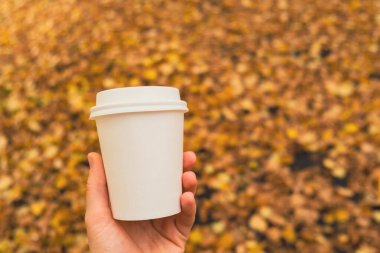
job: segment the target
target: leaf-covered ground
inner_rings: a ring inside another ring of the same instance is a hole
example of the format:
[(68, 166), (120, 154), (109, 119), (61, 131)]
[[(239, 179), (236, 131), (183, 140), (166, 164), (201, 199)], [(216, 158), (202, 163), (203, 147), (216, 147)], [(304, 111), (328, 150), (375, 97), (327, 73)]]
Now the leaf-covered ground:
[(199, 158), (196, 168), (200, 183), (197, 194), (198, 214), (188, 245), (187, 252), (248, 252), (252, 253), (269, 252), (340, 252), (373, 253), (380, 251), (380, 12), (380, 2), (373, 0), (284, 0), (270, 1), (232, 0), (188, 1), (64, 0), (0, 0), (0, 252), (87, 252), (87, 242), (83, 220), (85, 205), (84, 197), (88, 166), (86, 159), (87, 152), (99, 149), (95, 123), (88, 120), (89, 108), (94, 105), (96, 92), (109, 88), (140, 85), (168, 85), (180, 88), (182, 97), (189, 105), (185, 126), (185, 150), (195, 150)]

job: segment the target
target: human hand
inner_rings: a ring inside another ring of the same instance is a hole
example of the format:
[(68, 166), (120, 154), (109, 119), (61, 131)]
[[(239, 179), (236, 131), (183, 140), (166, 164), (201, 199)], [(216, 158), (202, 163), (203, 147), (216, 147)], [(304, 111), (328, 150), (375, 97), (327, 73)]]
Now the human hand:
[(90, 170), (87, 184), (86, 209), (85, 221), (86, 225), (89, 245), (91, 252), (96, 252), (104, 253), (108, 252), (115, 253), (121, 252), (136, 253), (167, 253), (184, 252), (185, 246), (195, 219), (196, 205), (194, 195), (196, 190), (197, 182), (196, 175), (191, 169), (197, 159), (195, 155), (192, 151), (183, 153), (183, 168), (184, 172), (182, 176), (183, 193), (180, 198), (181, 208), (181, 212), (175, 215), (151, 220), (133, 221), (121, 221), (113, 219), (109, 201), (105, 172), (101, 156), (97, 153), (89, 153), (88, 158), (90, 166)]

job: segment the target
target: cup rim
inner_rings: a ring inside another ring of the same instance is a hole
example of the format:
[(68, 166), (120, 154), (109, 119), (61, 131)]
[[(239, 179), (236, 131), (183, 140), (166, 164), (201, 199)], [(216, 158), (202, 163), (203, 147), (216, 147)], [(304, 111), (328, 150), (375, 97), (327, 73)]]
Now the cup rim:
[(185, 101), (179, 100), (181, 101), (161, 101), (133, 103), (124, 103), (110, 104), (99, 106), (95, 106), (91, 108), (90, 113), (90, 119), (93, 120), (97, 117), (123, 113), (133, 113), (155, 111), (178, 111), (184, 113), (188, 111), (187, 104)]
[[(154, 111), (178, 111), (187, 112), (188, 110), (186, 102), (181, 100), (178, 88), (169, 86), (134, 86), (130, 87), (122, 87), (104, 90), (97, 93), (96, 98), (96, 104), (90, 110), (90, 119), (94, 119), (96, 117), (119, 113), (141, 112)], [(136, 100), (132, 99), (136, 95)], [(115, 96), (116, 100), (113, 100), (113, 96)], [(157, 93), (157, 97), (153, 94)], [(116, 95), (121, 93), (121, 96)]]

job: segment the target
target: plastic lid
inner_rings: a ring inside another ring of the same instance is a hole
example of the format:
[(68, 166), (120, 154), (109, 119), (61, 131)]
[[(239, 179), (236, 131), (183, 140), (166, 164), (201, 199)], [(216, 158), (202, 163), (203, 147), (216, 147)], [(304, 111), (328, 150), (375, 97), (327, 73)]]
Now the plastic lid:
[(92, 107), (90, 111), (90, 119), (94, 119), (96, 117), (112, 114), (132, 112), (161, 111), (171, 111), (171, 110), (187, 112), (188, 111), (187, 104), (185, 101), (180, 100), (180, 94), (178, 89), (173, 87), (159, 86), (140, 86), (138, 87), (131, 87), (110, 89), (97, 93), (96, 98), (96, 106)]

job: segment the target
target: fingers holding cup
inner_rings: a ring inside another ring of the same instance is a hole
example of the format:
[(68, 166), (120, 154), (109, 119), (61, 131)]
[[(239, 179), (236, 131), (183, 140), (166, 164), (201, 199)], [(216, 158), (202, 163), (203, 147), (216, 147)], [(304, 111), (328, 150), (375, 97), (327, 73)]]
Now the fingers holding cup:
[(194, 165), (196, 161), (196, 156), (194, 152), (190, 151), (187, 151), (183, 153), (183, 171), (185, 172), (191, 170)]
[(197, 186), (197, 179), (195, 173), (192, 171), (188, 171), (184, 173), (183, 172), (182, 179), (183, 192), (191, 192), (194, 194), (195, 194)]

